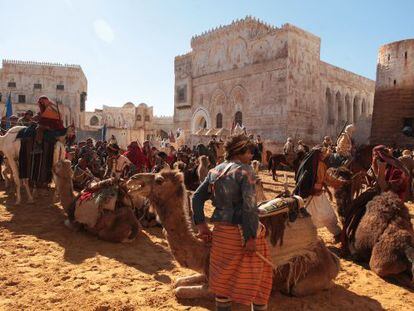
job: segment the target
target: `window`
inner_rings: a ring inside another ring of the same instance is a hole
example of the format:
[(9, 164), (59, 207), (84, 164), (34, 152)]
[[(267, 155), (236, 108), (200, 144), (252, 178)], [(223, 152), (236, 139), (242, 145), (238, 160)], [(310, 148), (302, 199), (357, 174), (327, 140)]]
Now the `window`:
[(390, 54), (388, 54), (388, 61), (390, 61)]
[(136, 118), (137, 121), (142, 121), (142, 117), (139, 113)]
[(413, 124), (414, 118), (403, 118), (403, 123), (402, 132), (404, 135), (412, 137), (414, 133), (413, 132)]
[(95, 126), (99, 125), (99, 120), (97, 116), (93, 116), (90, 120), (90, 124), (91, 126)]
[(26, 102), (26, 98), (25, 95), (18, 95), (18, 103), (25, 103)]
[(0, 103), (2, 100), (2, 93), (0, 93)]
[(42, 89), (42, 84), (38, 83), (35, 83), (34, 85), (34, 89)]
[(216, 117), (216, 128), (220, 128), (224, 127), (222, 125), (222, 121), (223, 117), (221, 113), (218, 113)]
[(242, 112), (238, 111), (237, 113), (236, 111), (235, 118), (235, 124), (239, 124), (241, 127), (243, 123), (242, 122)]
[(408, 55), (407, 51), (406, 50), (404, 55), (405, 59), (407, 59)]
[(62, 84), (58, 84), (57, 86), (56, 84), (56, 89), (59, 90), (64, 90), (64, 85)]
[(396, 86), (397, 82), (395, 79), (393, 82), (394, 86)]
[(85, 105), (87, 93), (86, 92), (82, 92), (80, 95), (80, 110), (81, 112), (85, 111)]
[(150, 116), (148, 115), (145, 116), (145, 121), (150, 121)]
[(181, 86), (177, 88), (177, 99), (179, 103), (186, 102), (186, 85), (182, 86)]
[(16, 82), (8, 82), (8, 87), (11, 88), (16, 88)]

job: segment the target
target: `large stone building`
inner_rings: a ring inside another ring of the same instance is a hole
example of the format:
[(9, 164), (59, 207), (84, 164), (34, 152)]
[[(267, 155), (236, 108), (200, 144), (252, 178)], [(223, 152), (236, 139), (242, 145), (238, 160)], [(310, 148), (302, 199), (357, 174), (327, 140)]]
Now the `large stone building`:
[(131, 102), (128, 102), (121, 107), (113, 107), (104, 105), (102, 109), (96, 109), (92, 112), (85, 112), (85, 123), (82, 130), (89, 132), (101, 130), (105, 123), (108, 131), (106, 137), (108, 140), (112, 134), (116, 137), (119, 145), (124, 149), (132, 140), (137, 140), (142, 143), (145, 139), (152, 140), (159, 138), (167, 138), (170, 131), (173, 131), (173, 121), (172, 117), (167, 117), (163, 116), (159, 117), (153, 115), (153, 107), (149, 107), (144, 102), (136, 106)]
[[(370, 121), (375, 85), (374, 81), (329, 64), (320, 60), (320, 38), (304, 30), (287, 23), (280, 28), (269, 25), (249, 16), (226, 26), (222, 26), (192, 38), (191, 43), (192, 51), (184, 55), (175, 57), (175, 84), (174, 125), (195, 134), (200, 128), (231, 128), (235, 122), (242, 124), (249, 131), (268, 139), (283, 141), (289, 136), (304, 139), (309, 142), (319, 142), (324, 134), (336, 136), (346, 122)], [(369, 136), (369, 127), (364, 129), (363, 135), (365, 139)]]
[(414, 129), (414, 39), (410, 39), (391, 43), (381, 46), (378, 54), (377, 73), (371, 136), (371, 143), (403, 146), (407, 145), (414, 146), (414, 139), (403, 134), (403, 128), (410, 130)]
[(11, 95), (13, 114), (17, 115), (21, 115), (28, 109), (38, 113), (37, 99), (44, 94), (57, 103), (58, 103), (63, 122), (67, 125), (74, 123), (76, 127), (80, 127), (83, 122), (81, 112), (85, 110), (85, 104), (87, 92), (87, 80), (80, 66), (76, 65), (66, 65), (51, 63), (19, 61), (3, 60), (0, 70), (0, 112), (5, 116), (5, 103), (9, 94)]

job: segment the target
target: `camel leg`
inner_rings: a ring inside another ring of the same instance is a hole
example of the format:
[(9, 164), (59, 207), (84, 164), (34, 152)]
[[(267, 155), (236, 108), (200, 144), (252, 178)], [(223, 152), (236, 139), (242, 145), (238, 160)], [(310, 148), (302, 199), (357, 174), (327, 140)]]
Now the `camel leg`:
[(34, 203), (34, 200), (30, 190), (29, 183), (28, 179), (26, 178), (22, 180), (22, 183), (26, 191), (28, 198), (28, 203)]
[(213, 297), (213, 293), (209, 292), (207, 283), (202, 285), (192, 286), (185, 286), (179, 287), (174, 290), (176, 297), (180, 299), (190, 299), (205, 298), (209, 298)]
[(175, 288), (180, 287), (192, 285), (197, 284), (202, 284), (207, 282), (206, 276), (202, 274), (195, 274), (195, 275), (184, 277), (178, 278), (174, 285)]
[(9, 159), (9, 165), (11, 169), (13, 178), (16, 185), (16, 203), (17, 205), (21, 203), (21, 197), (20, 188), (21, 188), (18, 170), (15, 160)]

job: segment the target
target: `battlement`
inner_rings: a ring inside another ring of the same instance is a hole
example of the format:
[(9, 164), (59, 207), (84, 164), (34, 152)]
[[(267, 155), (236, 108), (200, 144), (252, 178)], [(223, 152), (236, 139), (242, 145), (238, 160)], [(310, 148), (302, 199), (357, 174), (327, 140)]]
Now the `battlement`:
[(3, 68), (5, 64), (6, 65), (18, 65), (27, 66), (25, 65), (34, 66), (40, 66), (57, 67), (72, 68), (81, 70), (81, 66), (80, 65), (72, 64), (63, 64), (59, 63), (43, 62), (28, 61), (14, 60), (7, 60), (3, 59), (2, 62)]
[(193, 36), (191, 40), (191, 47), (195, 44), (201, 43), (205, 41), (224, 34), (227, 32), (231, 31), (235, 28), (240, 27), (253, 27), (258, 28), (266, 32), (270, 32), (279, 29), (278, 27), (272, 25), (249, 15), (245, 17), (246, 18), (233, 20), (229, 25), (221, 25), (204, 32), (199, 35)]

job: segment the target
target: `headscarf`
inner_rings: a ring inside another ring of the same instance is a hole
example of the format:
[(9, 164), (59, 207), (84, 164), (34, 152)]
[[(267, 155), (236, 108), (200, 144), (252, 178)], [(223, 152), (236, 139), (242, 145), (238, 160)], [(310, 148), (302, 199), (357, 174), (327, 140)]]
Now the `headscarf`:
[(385, 175), (385, 180), (389, 185), (392, 191), (399, 195), (400, 199), (404, 201), (409, 192), (409, 173), (407, 169), (400, 160), (397, 159), (392, 156), (387, 148), (383, 144), (375, 147), (372, 152), (374, 156), (376, 155), (383, 161), (387, 164)]
[(127, 157), (136, 167), (139, 172), (141, 172), (143, 167), (146, 163), (146, 159), (140, 147), (139, 147), (137, 142), (132, 142), (127, 146), (127, 150), (123, 155)]

